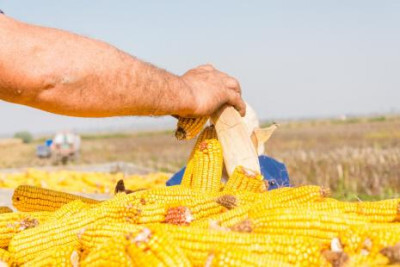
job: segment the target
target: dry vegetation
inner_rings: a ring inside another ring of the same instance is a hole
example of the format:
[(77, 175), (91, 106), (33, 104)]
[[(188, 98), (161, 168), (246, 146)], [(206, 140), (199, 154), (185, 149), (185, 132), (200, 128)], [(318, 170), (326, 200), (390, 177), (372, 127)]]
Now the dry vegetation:
[[(302, 184), (311, 184), (326, 185), (333, 189), (336, 197), (350, 199), (385, 198), (399, 196), (400, 190), (400, 118), (377, 117), (379, 118), (353, 119), (345, 121), (311, 121), (283, 123), (267, 145), (267, 154), (279, 159), (287, 164), (292, 183), (297, 185)], [(83, 136), (81, 163), (88, 164), (115, 161), (125, 161), (164, 171), (175, 171), (185, 164), (193, 142), (179, 142), (175, 140), (172, 132), (128, 134), (90, 135)], [(9, 168), (48, 165), (50, 161), (35, 159), (34, 154), (37, 143), (27, 145), (21, 144), (0, 147), (0, 168)]]

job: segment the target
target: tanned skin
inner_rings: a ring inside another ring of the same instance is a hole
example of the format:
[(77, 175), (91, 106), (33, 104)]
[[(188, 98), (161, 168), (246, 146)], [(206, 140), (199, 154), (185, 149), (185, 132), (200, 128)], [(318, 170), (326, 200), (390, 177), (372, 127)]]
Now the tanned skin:
[(0, 14), (0, 99), (11, 102), (28, 106), (59, 114), (82, 117), (101, 117), (135, 115), (149, 116), (176, 115), (186, 117), (193, 117), (209, 115), (225, 104), (232, 105), (243, 115), (245, 114), (245, 105), (241, 97), (241, 90), (238, 81), (210, 65), (204, 65), (190, 70), (181, 76), (175, 75), (138, 59), (106, 43), (60, 30), (44, 27), (30, 25)]

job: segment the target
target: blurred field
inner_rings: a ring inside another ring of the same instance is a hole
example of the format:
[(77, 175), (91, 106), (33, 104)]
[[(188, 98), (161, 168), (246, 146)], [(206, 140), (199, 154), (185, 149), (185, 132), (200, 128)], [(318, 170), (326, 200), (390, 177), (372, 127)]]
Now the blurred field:
[[(329, 186), (334, 191), (334, 196), (343, 199), (368, 199), (387, 198), (399, 196), (400, 190), (400, 117), (375, 117), (371, 118), (349, 119), (344, 121), (336, 120), (325, 120), (305, 121), (281, 123), (281, 127), (276, 132), (266, 146), (267, 154), (274, 157), (287, 164), (292, 183), (296, 185), (305, 184), (313, 184)], [(193, 142), (179, 142), (175, 140), (172, 131), (164, 132), (147, 132), (132, 134), (121, 133), (115, 134), (83, 135), (82, 154), (79, 164), (93, 164), (120, 161), (131, 162), (137, 165), (165, 172), (174, 172), (184, 165), (190, 152)], [(0, 150), (0, 168), (19, 168), (51, 165), (51, 161), (36, 159), (34, 155), (37, 142), (32, 144), (16, 144), (2, 146)]]

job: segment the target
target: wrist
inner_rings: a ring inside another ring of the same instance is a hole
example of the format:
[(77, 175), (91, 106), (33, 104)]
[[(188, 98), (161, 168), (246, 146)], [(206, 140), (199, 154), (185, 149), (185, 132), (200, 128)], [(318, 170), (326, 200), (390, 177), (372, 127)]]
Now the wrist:
[(173, 91), (175, 96), (173, 103), (173, 109), (171, 114), (186, 117), (194, 114), (194, 112), (196, 105), (195, 95), (192, 89), (185, 80), (182, 76), (177, 76), (172, 83), (171, 91)]

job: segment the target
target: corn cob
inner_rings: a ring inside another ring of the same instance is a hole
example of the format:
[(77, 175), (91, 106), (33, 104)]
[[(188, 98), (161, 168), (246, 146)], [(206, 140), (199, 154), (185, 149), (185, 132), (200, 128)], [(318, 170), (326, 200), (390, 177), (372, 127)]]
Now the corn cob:
[(8, 213), (12, 212), (12, 209), (6, 206), (0, 206), (0, 214), (4, 213)]
[[(173, 240), (167, 236), (167, 232), (157, 230), (153, 230), (151, 226), (140, 226), (123, 223), (110, 225), (106, 223), (97, 223), (89, 228), (80, 236), (80, 242), (85, 249), (92, 250), (95, 248), (98, 243), (109, 244), (115, 236), (123, 236), (125, 239), (118, 242), (123, 243), (128, 241), (126, 251), (131, 258), (134, 266), (190, 266), (190, 263), (181, 249), (173, 243)], [(85, 262), (89, 262), (86, 257)]]
[[(210, 216), (206, 218), (195, 221), (191, 224), (203, 228), (215, 227), (216, 226), (228, 228), (233, 226), (249, 218), (256, 217), (260, 214), (264, 214), (272, 210), (286, 207), (297, 206), (308, 201), (321, 201), (326, 194), (327, 190), (317, 186), (302, 186), (304, 187), (288, 188), (289, 187), (273, 190), (262, 194), (243, 191), (236, 193), (229, 191), (229, 195), (234, 195), (239, 202), (239, 207), (233, 209), (223, 213)], [(216, 202), (220, 202), (219, 197)]]
[(193, 169), (190, 186), (191, 188), (207, 192), (218, 192), (220, 188), (222, 174), (223, 158), (222, 153), (222, 149), (221, 145), (218, 140), (214, 139), (210, 139), (202, 142), (199, 144), (194, 156), (193, 161)]
[(191, 225), (202, 228), (207, 228), (205, 229), (213, 228), (217, 227), (217, 228), (221, 227), (227, 229), (235, 225), (248, 218), (249, 211), (253, 206), (253, 204), (249, 204), (247, 205), (241, 206), (227, 211), (223, 213), (211, 216), (198, 220), (194, 221)]
[(134, 266), (131, 258), (128, 254), (126, 248), (128, 243), (125, 237), (120, 235), (118, 235), (104, 242), (99, 244), (97, 247), (90, 251), (80, 264), (81, 267), (91, 266), (95, 267), (96, 266), (123, 267), (127, 267)]
[[(183, 250), (193, 265), (198, 266), (205, 264), (210, 253), (217, 253), (225, 249), (225, 245), (229, 244), (232, 248), (259, 255), (267, 255), (276, 254), (281, 256), (283, 261), (293, 264), (295, 263), (299, 266), (319, 266), (321, 259), (320, 251), (322, 246), (314, 239), (297, 237), (289, 235), (262, 235), (256, 234), (229, 232), (228, 235), (225, 231), (217, 230), (210, 230), (192, 227), (183, 227), (171, 225), (155, 225), (154, 228), (158, 228), (169, 233), (175, 241), (178, 246)], [(291, 248), (287, 249), (289, 245)]]
[[(216, 202), (214, 198), (206, 198), (202, 197), (197, 199), (181, 202), (183, 201), (167, 201), (162, 203), (141, 205), (135, 206), (138, 211), (137, 216), (130, 218), (130, 223), (144, 224), (153, 223), (167, 222), (172, 222), (176, 223), (175, 219), (179, 220), (176, 216), (180, 217), (182, 215), (181, 219), (187, 218), (187, 224), (193, 220), (197, 220), (221, 213), (224, 211), (224, 207), (223, 207)], [(180, 215), (179, 209), (184, 213)]]
[(287, 208), (283, 209), (272, 210), (264, 213), (254, 214), (250, 218), (253, 223), (255, 233), (272, 234), (290, 234), (298, 236), (312, 237), (329, 243), (331, 239), (338, 236), (340, 232), (345, 231), (352, 226), (355, 227), (365, 225), (368, 221), (364, 218), (354, 214), (336, 213), (328, 211), (317, 211), (310, 209)]
[(91, 251), (98, 245), (109, 241), (113, 237), (121, 235), (129, 235), (134, 236), (139, 234), (145, 227), (144, 225), (140, 225), (124, 223), (110, 223), (106, 221), (104, 222), (96, 222), (87, 227), (79, 234), (78, 238), (80, 243), (83, 250)]
[(392, 199), (391, 200), (387, 200), (372, 202), (357, 202), (357, 213), (361, 215), (365, 216), (372, 222), (392, 222), (400, 220), (400, 199)]
[[(287, 207), (303, 203), (312, 202), (318, 202), (324, 199), (331, 192), (327, 189), (322, 187), (309, 185), (307, 186), (303, 186), (291, 188), (285, 188), (277, 189), (270, 191), (266, 192), (265, 194), (261, 194), (262, 196), (259, 201), (264, 201), (264, 204), (254, 205), (254, 208), (249, 211), (253, 214), (248, 215), (251, 217), (255, 214), (278, 207), (287, 206)], [(265, 203), (269, 203), (266, 206)]]
[(12, 199), (13, 205), (17, 210), (22, 211), (55, 211), (63, 205), (75, 200), (82, 200), (83, 202), (91, 204), (98, 203), (99, 201), (75, 195), (43, 188), (25, 185), (21, 185), (16, 188), (13, 195)]
[(24, 264), (23, 263), (23, 267), (43, 267), (47, 266), (68, 267), (78, 267), (80, 259), (79, 251), (76, 245), (68, 245), (51, 248), (46, 251), (34, 259)]
[[(138, 248), (143, 252), (141, 253), (148, 254), (144, 261), (139, 261), (137, 266), (192, 266), (182, 250), (174, 244), (174, 240), (170, 238), (165, 231), (161, 231), (157, 229), (152, 228), (148, 228), (144, 228), (138, 235), (128, 235), (127, 238), (130, 243), (128, 248), (128, 252), (131, 257), (135, 257)], [(150, 257), (149, 256), (150, 253), (154, 256), (150, 258), (155, 258), (153, 262), (160, 262), (157, 264), (151, 264), (145, 261)]]
[(89, 204), (85, 203), (80, 200), (74, 200), (64, 205), (60, 208), (51, 214), (49, 220), (59, 220), (63, 218), (71, 216), (84, 210), (94, 207)]
[(185, 118), (179, 117), (177, 124), (177, 128), (175, 132), (175, 135), (178, 140), (189, 140), (193, 138), (199, 134), (208, 120), (208, 117), (192, 118)]
[(7, 247), (12, 237), (13, 237), (18, 233), (27, 229), (35, 227), (40, 224), (41, 224), (47, 220), (51, 217), (51, 213), (47, 212), (35, 212), (31, 213), (19, 212), (13, 213), (6, 213), (0, 214), (0, 248)]
[(313, 210), (342, 212), (349, 213), (353, 213), (364, 217), (371, 222), (381, 223), (390, 222), (394, 222), (398, 220), (400, 215), (399, 206), (399, 199), (392, 199), (394, 200), (389, 200), (370, 202), (350, 202), (332, 201), (326, 202), (326, 201), (307, 203), (294, 203), (297, 204), (299, 208), (312, 208)]
[[(65, 217), (60, 220), (53, 220), (34, 228), (21, 232), (12, 239), (9, 245), (9, 251), (15, 255), (19, 265), (33, 259), (45, 251), (52, 247), (78, 243), (78, 235), (87, 227), (92, 223), (104, 221), (117, 222), (136, 221), (135, 217), (137, 217), (139, 213), (138, 209), (133, 206), (126, 203), (122, 197), (117, 196), (112, 199), (104, 202), (88, 210), (83, 210), (69, 217)], [(39, 235), (41, 238), (37, 238)]]
[(264, 183), (262, 175), (258, 173), (256, 173), (241, 166), (235, 168), (233, 173), (224, 187), (224, 191), (241, 191), (260, 192), (264, 192), (267, 190), (266, 183)]
[(12, 266), (13, 264), (12, 256), (11, 255), (7, 250), (0, 248), (0, 266), (3, 266), (2, 264), (6, 264), (4, 266)]
[(194, 160), (194, 156), (200, 144), (201, 143), (205, 141), (210, 140), (217, 139), (217, 136), (215, 128), (212, 124), (211, 126), (206, 127), (201, 133), (197, 139), (195, 145), (194, 145), (190, 155), (182, 180), (181, 185), (187, 187), (191, 187), (192, 181), (195, 162)]
[(393, 246), (399, 242), (400, 242), (400, 223), (371, 223), (365, 225), (361, 227), (353, 227), (347, 231), (344, 231), (339, 234), (339, 238), (345, 252), (349, 254), (358, 254), (369, 255), (372, 257), (376, 256), (380, 251), (386, 247)]
[[(152, 204), (168, 202), (175, 201), (182, 201), (182, 202), (204, 197), (204, 192), (199, 191), (188, 188), (180, 185), (172, 186), (167, 187), (148, 190), (141, 192), (134, 193), (129, 196), (132, 199), (139, 199), (140, 203), (145, 204)], [(218, 193), (213, 194), (211, 193), (206, 195), (210, 197), (218, 196)]]
[[(111, 200), (106, 201), (88, 210), (83, 210), (73, 215), (54, 222), (53, 221), (15, 236), (10, 243), (9, 248), (12, 253), (15, 253), (18, 263), (23, 263), (32, 259), (44, 251), (54, 246), (66, 245), (77, 242), (79, 233), (91, 224), (97, 221), (123, 222), (138, 223), (152, 223), (165, 221), (166, 212), (169, 207), (167, 206), (154, 205), (136, 206), (131, 204), (127, 201), (132, 194), (117, 196)], [(186, 204), (193, 215), (194, 219), (206, 217), (215, 214), (219, 213), (224, 209), (212, 199), (201, 199)], [(36, 240), (36, 236), (43, 236), (43, 238)], [(170, 207), (176, 206), (176, 204), (171, 204)]]
[(223, 267), (228, 266), (232, 267), (253, 266), (263, 266), (286, 267), (293, 266), (281, 259), (284, 257), (278, 255), (270, 254), (266, 255), (262, 255), (232, 248), (233, 249), (226, 249), (220, 252), (216, 253), (211, 253), (208, 258), (205, 266), (210, 267)]

